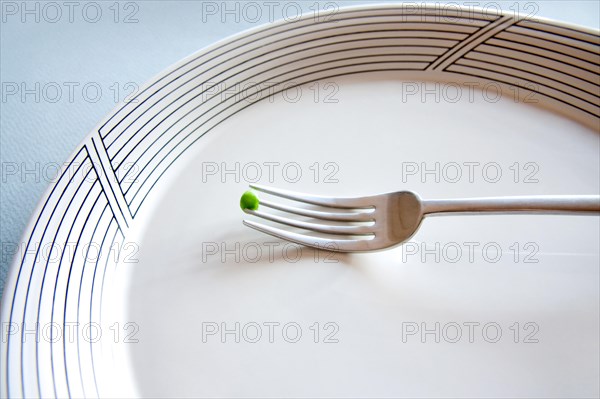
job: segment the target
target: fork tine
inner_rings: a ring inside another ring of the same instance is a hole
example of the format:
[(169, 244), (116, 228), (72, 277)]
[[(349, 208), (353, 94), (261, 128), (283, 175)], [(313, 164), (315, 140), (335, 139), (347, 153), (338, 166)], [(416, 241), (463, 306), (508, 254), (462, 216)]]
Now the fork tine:
[(244, 212), (264, 219), (290, 226), (308, 230), (330, 234), (357, 235), (373, 235), (372, 226), (359, 225), (361, 226), (353, 225), (336, 226), (300, 221), (279, 216), (263, 212), (246, 209)]
[(261, 200), (260, 205), (274, 209), (302, 216), (318, 219), (334, 221), (361, 222), (370, 222), (374, 221), (373, 215), (373, 211), (361, 212), (326, 212), (289, 206), (270, 202), (270, 201)]
[(372, 204), (368, 204), (366, 198), (336, 198), (320, 196), (317, 196), (268, 187), (260, 185), (250, 184), (249, 186), (254, 189), (265, 193), (300, 202), (316, 205), (337, 208), (352, 209), (369, 208), (373, 208)]
[(288, 231), (247, 220), (243, 220), (243, 224), (258, 231), (278, 238), (314, 248), (338, 252), (359, 252), (369, 250), (369, 239), (330, 240), (319, 237), (314, 237), (293, 232)]

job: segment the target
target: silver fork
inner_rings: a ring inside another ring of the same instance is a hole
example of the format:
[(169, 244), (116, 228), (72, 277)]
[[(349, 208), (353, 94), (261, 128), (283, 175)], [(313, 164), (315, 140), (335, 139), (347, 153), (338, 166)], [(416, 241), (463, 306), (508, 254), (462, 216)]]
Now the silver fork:
[[(393, 247), (404, 242), (414, 235), (425, 216), (437, 215), (491, 213), (580, 214), (600, 214), (600, 196), (592, 195), (498, 197), (431, 200), (423, 200), (415, 193), (408, 191), (401, 191), (371, 196), (351, 198), (339, 198), (310, 195), (257, 185), (250, 185), (254, 190), (302, 203), (320, 206), (323, 210), (310, 209), (305, 207), (296, 207), (260, 200), (261, 206), (313, 219), (317, 222), (299, 220), (257, 210), (246, 209), (245, 213), (274, 222), (301, 229), (324, 233), (324, 236), (314, 236), (278, 228), (248, 220), (242, 221), (246, 226), (285, 240), (312, 247), (341, 252), (361, 252), (379, 250)], [(318, 222), (323, 221), (345, 222), (334, 225)], [(345, 235), (349, 238), (338, 238)]]

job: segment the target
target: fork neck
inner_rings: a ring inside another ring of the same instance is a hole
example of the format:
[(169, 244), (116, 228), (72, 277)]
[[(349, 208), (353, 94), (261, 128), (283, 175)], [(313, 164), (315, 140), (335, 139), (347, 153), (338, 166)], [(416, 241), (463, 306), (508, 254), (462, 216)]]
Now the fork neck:
[(549, 214), (578, 213), (591, 214), (600, 213), (600, 196), (590, 195), (575, 195), (571, 196), (531, 196), (474, 198), (458, 199), (426, 200), (422, 201), (423, 215), (458, 213), (536, 213)]

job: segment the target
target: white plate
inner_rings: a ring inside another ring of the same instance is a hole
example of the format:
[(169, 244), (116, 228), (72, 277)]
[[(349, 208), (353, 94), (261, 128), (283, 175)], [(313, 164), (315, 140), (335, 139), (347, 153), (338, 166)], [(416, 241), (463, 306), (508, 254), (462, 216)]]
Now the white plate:
[(367, 396), (371, 397), (426, 396), (598, 396), (599, 378), (599, 218), (593, 217), (543, 216), (495, 216), (432, 218), (425, 221), (417, 235), (405, 246), (374, 254), (334, 255), (282, 243), (243, 227), (238, 197), (260, 171), (259, 183), (328, 195), (360, 195), (402, 189), (417, 190), (424, 198), (527, 194), (597, 194), (600, 190), (599, 147), (599, 32), (543, 20), (533, 21), (467, 10), (373, 5), (264, 26), (225, 40), (186, 59), (150, 82), (133, 103), (122, 105), (80, 144), (61, 178), (48, 191), (29, 226), (24, 254), (11, 266), (2, 305), (2, 394), (10, 397), (203, 396)]

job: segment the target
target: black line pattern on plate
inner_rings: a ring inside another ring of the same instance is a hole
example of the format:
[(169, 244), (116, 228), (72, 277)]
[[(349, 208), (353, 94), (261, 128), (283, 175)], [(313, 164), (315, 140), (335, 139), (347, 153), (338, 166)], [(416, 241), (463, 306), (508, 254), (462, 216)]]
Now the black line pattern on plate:
[(523, 37), (527, 37), (527, 38), (543, 40), (549, 43), (552, 43), (569, 46), (578, 50), (594, 55), (596, 54), (594, 48), (600, 45), (600, 43), (589, 42), (563, 34), (545, 31), (532, 26), (524, 27), (521, 25), (515, 25), (506, 30), (507, 32), (517, 34)]
[(588, 31), (584, 31), (583, 29), (577, 29), (570, 27), (549, 24), (548, 22), (532, 19), (525, 19), (518, 22), (516, 25), (528, 28), (533, 28), (545, 32), (560, 35), (572, 39), (596, 45), (600, 45), (600, 37)]
[[(94, 150), (93, 154), (97, 157), (97, 162), (100, 164), (101, 172), (97, 169), (96, 162), (93, 162), (94, 167), (98, 176), (100, 176), (100, 181), (103, 186), (107, 185), (111, 189), (109, 190), (104, 189), (105, 192), (113, 194), (111, 199), (116, 203), (116, 206), (119, 210), (119, 214), (122, 216), (125, 226), (120, 226), (127, 228), (129, 227), (128, 219), (131, 220), (132, 216), (128, 206), (124, 206), (128, 211), (127, 215), (123, 210), (123, 208), (120, 203), (122, 196), (117, 196), (114, 186), (115, 185), (119, 188), (118, 184), (113, 184), (113, 182), (117, 182), (118, 180), (113, 168), (109, 168), (110, 174), (105, 167), (105, 163), (108, 163), (102, 158), (102, 154), (98, 149), (95, 138), (92, 136), (91, 143)], [(109, 204), (114, 215), (117, 215), (110, 200), (109, 199)], [(102, 140), (98, 140), (102, 145), (104, 150), (104, 154), (106, 154), (106, 149), (103, 144)], [(103, 182), (103, 176), (105, 182)]]
[[(91, 170), (90, 168), (77, 187), (77, 188), (70, 200), (66, 210), (63, 214), (61, 218), (51, 243), (53, 247), (57, 242), (57, 238), (69, 209), (70, 209), (81, 188), (90, 175)], [(44, 284), (45, 286), (49, 262), (48, 260), (45, 265), (41, 288), (41, 292), (44, 293)], [(74, 219), (76, 220), (81, 210), (83, 205), (87, 199), (93, 188), (93, 185), (88, 191), (79, 208)], [(58, 263), (58, 274), (60, 271), (60, 266), (62, 263), (64, 255), (66, 251), (66, 244), (60, 253), (60, 259)], [(40, 319), (42, 297), (40, 294), (38, 306), (38, 323)], [(53, 304), (56, 296), (56, 289), (57, 281), (54, 280)], [(74, 225), (75, 220), (69, 229), (69, 233), (65, 242), (69, 242), (68, 240)], [(36, 339), (36, 358), (39, 359), (38, 344)], [(52, 369), (53, 381), (54, 379), (54, 362), (52, 362)], [(55, 331), (51, 330), (50, 338), (50, 342), (53, 342), (53, 338), (52, 333)], [(54, 319), (51, 315), (51, 324), (54, 324)], [(38, 381), (38, 387), (41, 396), (41, 388)], [(56, 395), (56, 386), (54, 386), (55, 397)], [(51, 354), (52, 354), (53, 345), (51, 345)], [(54, 305), (52, 308), (52, 315), (54, 310)], [(51, 359), (55, 357), (51, 355)]]
[(600, 71), (600, 67), (596, 67), (593, 63), (575, 57), (569, 54), (569, 55), (549, 49), (536, 46), (530, 44), (528, 45), (518, 42), (506, 39), (492, 38), (482, 45), (482, 47), (488, 45), (517, 52), (522, 54), (525, 56), (532, 55), (546, 58), (550, 60), (556, 60), (556, 62), (590, 73), (597, 75)]
[[(56, 230), (53, 240), (53, 246), (56, 242), (57, 238), (69, 209), (93, 169), (90, 168), (78, 186), (70, 201), (68, 206), (63, 215)], [(57, 287), (64, 255), (66, 251), (66, 244), (60, 254), (60, 259), (58, 263), (57, 277), (54, 281), (54, 286), (52, 298), (51, 319), (51, 324), (54, 324), (54, 312), (56, 296), (56, 289)], [(93, 184), (89, 189), (77, 211), (66, 238), (65, 243), (69, 243), (69, 238), (82, 208), (97, 182), (97, 176), (94, 170), (94, 176), (95, 180)], [(59, 397), (56, 384), (54, 354), (53, 335), (52, 337), (53, 330), (51, 330), (50, 339), (51, 367), (53, 379), (53, 388), (55, 397)], [(41, 304), (44, 290), (44, 284), (46, 280), (46, 274), (49, 262), (47, 261), (45, 266), (44, 275), (41, 287), (38, 308), (38, 323), (40, 319)], [(65, 368), (65, 380), (68, 392), (70, 397), (70, 391), (66, 369), (66, 357), (63, 346), (63, 353)], [(64, 319), (62, 325), (63, 343), (64, 338), (66, 323)], [(38, 379), (38, 388), (40, 392), (40, 396), (42, 396), (41, 387)], [(39, 373), (39, 355), (36, 355), (37, 363)], [(36, 352), (39, 344), (36, 342)], [(89, 161), (89, 154), (85, 161)]]
[[(64, 255), (66, 251), (66, 247), (61, 253), (60, 259), (58, 263), (58, 267), (56, 280), (54, 280), (54, 288), (52, 298), (51, 324), (54, 324), (55, 320), (56, 295), (62, 269)], [(84, 198), (81, 205), (75, 214), (74, 221), (69, 228), (66, 240), (68, 244), (72, 233), (75, 222), (78, 218), (84, 205), (96, 186), (97, 182), (97, 175), (95, 175), (96, 180), (90, 188)], [(68, 397), (72, 397), (71, 390), (69, 382), (66, 358), (66, 341), (64, 335), (65, 331), (63, 331), (63, 341), (62, 353), (67, 391)], [(75, 258), (67, 259), (66, 265), (69, 265), (69, 273), (67, 276), (67, 283), (65, 289), (68, 294), (68, 285), (70, 278), (70, 272)], [(69, 212), (65, 212), (57, 229), (57, 235), (61, 228), (64, 218)], [(54, 354), (54, 345), (51, 345), (51, 358), (54, 360), (57, 355)], [(67, 296), (64, 297), (65, 305), (65, 309), (64, 313), (66, 314), (66, 310)], [(66, 326), (66, 319), (63, 317), (62, 325)], [(80, 185), (77, 190), (73, 199), (74, 199), (82, 185)], [(52, 332), (50, 336), (50, 341), (53, 342)], [(55, 376), (54, 372), (55, 368), (53, 362), (53, 376)], [(85, 180), (91, 171), (91, 169), (83, 180)], [(55, 385), (55, 396), (56, 394), (56, 383)], [(74, 252), (72, 256), (77, 256)], [(44, 288), (42, 283), (42, 293)], [(56, 382), (56, 377), (52, 379)], [(97, 198), (94, 204), (94, 206), (97, 202)], [(79, 239), (76, 244), (79, 245)], [(101, 193), (96, 197), (99, 198)]]
[(581, 50), (572, 49), (565, 45), (555, 41), (550, 42), (536, 37), (529, 37), (507, 31), (503, 31), (496, 35), (495, 38), (508, 42), (521, 44), (529, 47), (549, 50), (552, 52), (578, 60), (593, 65), (597, 64), (597, 57), (593, 57), (595, 54)]
[(477, 53), (493, 56), (501, 56), (512, 61), (526, 61), (531, 63), (532, 65), (542, 67), (551, 71), (557, 72), (573, 78), (581, 80), (585, 83), (590, 83), (596, 85), (600, 83), (600, 75), (589, 72), (582, 71), (582, 69), (571, 66), (564, 62), (559, 62), (548, 56), (532, 53), (526, 53), (522, 51), (515, 51), (508, 47), (504, 47), (498, 44), (491, 44), (497, 42), (490, 40), (489, 42), (478, 46), (476, 50), (467, 55), (465, 58), (476, 58), (472, 56)]
[[(93, 263), (93, 271), (92, 280), (90, 286), (90, 292), (89, 301), (90, 305), (89, 318), (90, 323), (93, 320), (91, 308), (92, 302), (95, 277), (95, 273), (97, 269), (98, 260), (100, 259), (104, 243), (108, 229), (106, 229), (98, 250), (97, 261)], [(81, 296), (85, 272), (86, 268), (84, 264), (79, 285), (77, 304), (77, 325), (80, 325), (80, 320), (79, 316), (81, 312), (82, 305)], [(94, 227), (91, 237), (91, 242), (95, 243), (94, 238), (107, 209), (111, 209), (108, 203), (103, 208), (97, 223)], [(78, 354), (77, 356), (80, 373), (82, 380), (82, 385), (84, 389), (84, 397), (90, 396), (85, 393), (85, 385), (83, 379), (83, 373), (81, 369), (81, 351), (80, 342), (78, 339), (77, 344), (77, 350)], [(94, 387), (97, 398), (99, 396), (95, 374), (93, 354), (91, 345), (92, 341), (90, 338), (90, 350), (91, 368), (94, 379)], [(87, 263), (89, 258), (89, 251), (92, 245), (89, 245), (84, 258), (84, 262)]]
[[(511, 85), (535, 92), (583, 112), (593, 117), (600, 118), (600, 82), (597, 74), (594, 80), (590, 74), (586, 80), (580, 76), (574, 76), (572, 63), (565, 67), (558, 59), (550, 56), (554, 54), (564, 57), (576, 58), (592, 65), (600, 70), (600, 40), (596, 43), (586, 42), (594, 51), (584, 49), (579, 46), (577, 51), (589, 54), (586, 58), (573, 56), (572, 52), (568, 54), (560, 50), (566, 46), (566, 41), (580, 40), (573, 35), (568, 35), (564, 32), (558, 33), (539, 30), (533, 23), (529, 22), (527, 28), (529, 34), (522, 28), (511, 27), (493, 36), (473, 49), (446, 69), (450, 72), (478, 77)], [(507, 32), (513, 35), (519, 35), (520, 39), (518, 43), (529, 46), (528, 39), (534, 42), (533, 47), (541, 48), (540, 41), (548, 44), (543, 47), (545, 53), (542, 57), (546, 60), (555, 61), (551, 67), (537, 62), (538, 54), (527, 52), (528, 56), (516, 59), (516, 49), (499, 45), (506, 41), (510, 42), (511, 35), (507, 37)], [(543, 32), (545, 38), (535, 36), (532, 32)], [(506, 55), (506, 48), (510, 48), (511, 55)], [(536, 71), (546, 71), (546, 75)]]
[[(555, 90), (566, 94), (572, 97), (588, 103), (593, 106), (597, 106), (594, 96), (594, 89), (584, 89), (559, 79), (561, 76), (556, 79), (550, 79), (546, 76), (528, 69), (513, 67), (512, 68), (501, 62), (507, 57), (497, 57), (499, 61), (493, 61), (477, 57), (477, 52), (473, 52), (455, 64), (473, 67), (480, 63), (494, 67), (500, 67), (495, 69), (486, 69), (491, 71), (504, 74), (508, 76), (521, 77), (532, 82), (542, 82), (546, 80), (552, 80), (557, 85), (554, 87), (545, 85), (551, 87)], [(501, 70), (509, 69), (522, 75), (509, 74)], [(530, 63), (532, 66), (537, 64)], [(574, 89), (569, 91), (569, 88)], [(559, 75), (566, 75), (561, 73)]]
[[(6, 350), (7, 360), (11, 358), (10, 352), (15, 351), (19, 352), (19, 365), (12, 365), (5, 370), (7, 392), (9, 396), (43, 396), (49, 390), (57, 396), (56, 381), (53, 377), (53, 387), (45, 387), (40, 386), (39, 328), (36, 328), (35, 345), (28, 348), (28, 359), (33, 359), (34, 364), (30, 361), (25, 361), (24, 354), (25, 348), (24, 327), (29, 324), (28, 310), (29, 294), (35, 292), (38, 286), (40, 294), (36, 304), (38, 310), (30, 309), (37, 314), (36, 323), (40, 322), (44, 292), (45, 283), (51, 283), (48, 269), (51, 262), (56, 262), (51, 255), (57, 248), (63, 248), (56, 254), (60, 256), (57, 265), (52, 297), (56, 300), (56, 290), (59, 284), (61, 268), (69, 267), (66, 289), (70, 287), (70, 276), (75, 258), (82, 249), (84, 233), (93, 227), (91, 216), (98, 205), (104, 206), (101, 215), (110, 215), (111, 220), (116, 221), (114, 214), (104, 212), (110, 209), (108, 199), (101, 187), (86, 146), (83, 146), (73, 157), (63, 173), (54, 184), (39, 213), (21, 259), (15, 291), (12, 301), (9, 321), (22, 327), (20, 333), (11, 340), (11, 336), (7, 335)], [(68, 259), (64, 257), (70, 238), (76, 231), (75, 226), (82, 221), (87, 228), (80, 230), (75, 247)], [(27, 289), (22, 306), (23, 314), (17, 314), (15, 308), (19, 290), (24, 290), (25, 284), (18, 283), (28, 277)], [(20, 372), (20, 383), (18, 387), (10, 384), (11, 375), (17, 368)], [(56, 311), (63, 312), (62, 332), (65, 328), (67, 320), (65, 317), (69, 295), (65, 292), (65, 306)], [(44, 240), (50, 245), (50, 252), (44, 262), (41, 251)], [(34, 379), (37, 383), (36, 393), (31, 393), (25, 383)], [(76, 212), (69, 225), (66, 216), (74, 205)], [(59, 223), (52, 238), (48, 234), (51, 223)], [(55, 360), (46, 358), (50, 361), (49, 367), (55, 375)], [(65, 373), (67, 377), (66, 368), (65, 342), (63, 338), (63, 352)], [(84, 267), (93, 267), (92, 263), (84, 262)], [(50, 353), (54, 351), (54, 344), (49, 344)], [(63, 241), (58, 237), (68, 231)], [(35, 283), (39, 278), (42, 271), (41, 282)], [(55, 307), (51, 306), (50, 311), (54, 314)], [(50, 329), (50, 342), (54, 331)], [(75, 372), (74, 378), (81, 379)]]
[[(82, 278), (85, 271), (86, 264), (89, 268), (96, 270), (98, 263), (103, 261), (105, 269), (111, 257), (112, 245), (114, 242), (114, 236), (107, 246), (104, 246), (106, 235), (111, 229), (115, 225), (115, 235), (121, 231), (114, 216), (107, 212), (109, 222), (108, 227), (104, 232), (103, 240), (99, 250), (105, 253), (104, 259), (100, 254), (95, 262), (87, 263), (87, 258), (82, 267)], [(69, 373), (68, 363), (66, 362), (67, 354), (66, 342), (63, 338), (63, 362), (67, 388), (70, 397), (75, 396), (80, 396), (79, 394), (73, 395), (71, 387), (73, 384), (69, 381), (81, 382), (81, 390), (84, 394), (83, 397), (90, 397), (85, 392), (85, 387), (83, 384), (83, 376), (80, 363), (80, 357), (76, 356), (78, 360), (77, 369), (75, 373)], [(59, 312), (64, 309), (65, 313), (63, 320), (64, 324), (72, 322), (72, 318), (66, 318), (67, 301), (69, 300), (68, 292), (66, 292), (64, 297), (65, 299), (65, 304), (63, 309), (58, 309)], [(94, 354), (90, 351), (90, 357), (92, 368), (92, 376), (94, 381), (96, 381), (95, 369), (93, 368), (94, 362)], [(74, 350), (79, 350), (79, 335), (77, 335), (77, 339)], [(103, 207), (102, 215), (110, 208), (107, 203)], [(102, 219), (101, 217), (96, 220), (95, 230), (101, 223)], [(79, 311), (78, 310), (74, 320), (78, 320)], [(90, 243), (94, 243), (93, 236), (90, 236)], [(94, 212), (94, 206), (88, 215), (88, 217)], [(95, 321), (91, 315), (90, 322)], [(90, 298), (90, 308), (92, 305), (91, 296)], [(71, 269), (73, 265), (73, 261), (70, 262)], [(69, 283), (65, 286), (68, 290)], [(97, 391), (96, 385), (93, 390)], [(103, 202), (107, 202), (105, 197)], [(90, 341), (90, 346), (94, 343)], [(52, 307), (54, 312), (55, 306)], [(79, 310), (79, 302), (77, 308)]]
[[(63, 173), (59, 178), (48, 196), (36, 221), (33, 231), (29, 238), (27, 246), (21, 262), (21, 266), (18, 273), (15, 293), (13, 297), (9, 319), (13, 323), (13, 315), (16, 297), (17, 299), (16, 291), (19, 287), (19, 282), (27, 254), (31, 244), (33, 236), (35, 233), (39, 222), (49, 202), (60, 183), (63, 178), (68, 173)], [(20, 341), (20, 353), (21, 375), (21, 386), (23, 397), (25, 392), (25, 382), (23, 370), (23, 352), (22, 348), (23, 338), (21, 334)], [(56, 209), (56, 207), (51, 210), (48, 222), (44, 228), (39, 244), (41, 243)], [(31, 287), (31, 281), (33, 273), (33, 265), (32, 265), (25, 295), (25, 298), (28, 298)], [(83, 147), (73, 158), (69, 164), (67, 170), (72, 166), (74, 162), (80, 158), (83, 151)], [(7, 343), (6, 356), (10, 359), (9, 355), (11, 347), (10, 344), (10, 334), (7, 338)], [(41, 391), (39, 385), (39, 369), (35, 369), (37, 373), (38, 389), (39, 396), (41, 396)], [(56, 204), (58, 205), (66, 191), (65, 189), (61, 192)], [(73, 174), (77, 175), (83, 164), (83, 159)], [(7, 367), (6, 373), (7, 385), (9, 380), (9, 367)], [(34, 258), (37, 259), (39, 252), (39, 245)], [(23, 312), (25, 315), (27, 307), (25, 303)], [(9, 387), (7, 387), (9, 396), (11, 396)], [(36, 346), (36, 359), (37, 357), (37, 344)], [(23, 324), (25, 320), (25, 316), (23, 316)]]
[(429, 70), (443, 70), (456, 59), (460, 57), (465, 53), (498, 30), (503, 29), (510, 24), (514, 23), (513, 19), (508, 16), (500, 18), (486, 26), (482, 27), (467, 38), (463, 40), (453, 47), (440, 57), (427, 68)]

